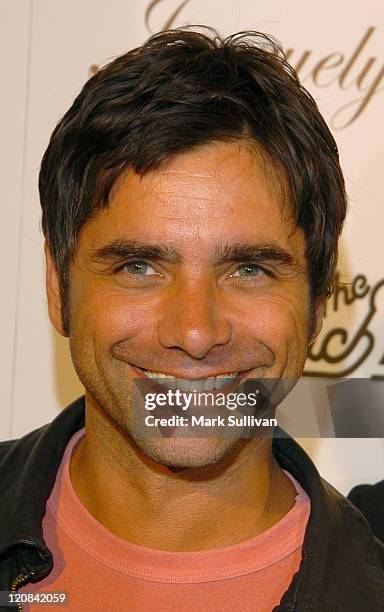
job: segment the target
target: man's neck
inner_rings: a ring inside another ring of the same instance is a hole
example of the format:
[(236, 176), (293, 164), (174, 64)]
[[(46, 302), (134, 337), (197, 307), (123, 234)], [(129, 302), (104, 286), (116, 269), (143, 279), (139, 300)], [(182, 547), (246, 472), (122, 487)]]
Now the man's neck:
[(73, 452), (70, 467), (71, 480), (75, 491), (81, 502), (98, 521), (114, 534), (133, 543), (155, 549), (174, 551), (194, 551), (229, 546), (253, 537), (269, 528), (284, 516), (294, 504), (295, 492), (292, 482), (286, 476), (273, 457), (270, 438), (241, 440), (233, 450), (221, 462), (202, 468), (175, 469), (156, 463), (139, 450), (132, 440), (107, 419), (91, 408), (86, 411), (86, 433)]

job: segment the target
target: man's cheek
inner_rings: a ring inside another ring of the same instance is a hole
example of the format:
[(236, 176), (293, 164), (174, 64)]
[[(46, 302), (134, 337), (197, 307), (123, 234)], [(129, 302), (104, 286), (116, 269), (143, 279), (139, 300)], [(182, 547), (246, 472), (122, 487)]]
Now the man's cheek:
[(296, 330), (307, 316), (306, 308), (302, 301), (285, 296), (273, 295), (268, 295), (256, 301), (252, 309), (253, 313), (253, 319), (258, 321), (259, 325), (271, 331), (290, 332), (288, 331)]
[(296, 302), (275, 296), (264, 300), (254, 310), (254, 315), (249, 317), (250, 320), (251, 334), (261, 342), (270, 348), (279, 362), (287, 359), (289, 351), (301, 352), (306, 349), (307, 336), (306, 331), (307, 327), (306, 322), (308, 315), (304, 307)]
[(126, 340), (144, 333), (153, 327), (153, 313), (148, 309), (143, 309), (142, 305), (127, 303), (127, 300), (110, 300), (108, 301), (96, 302), (86, 315), (88, 320), (88, 325), (93, 328), (94, 334), (108, 343)]

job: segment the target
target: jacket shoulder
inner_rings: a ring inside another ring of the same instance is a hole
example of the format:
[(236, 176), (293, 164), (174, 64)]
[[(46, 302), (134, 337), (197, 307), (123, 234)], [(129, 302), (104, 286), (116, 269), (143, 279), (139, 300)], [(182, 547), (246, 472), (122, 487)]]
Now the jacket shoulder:
[(31, 450), (41, 435), (46, 429), (47, 425), (43, 426), (29, 432), (23, 436), (18, 438), (2, 441), (0, 443), (0, 463), (4, 459), (15, 450), (19, 452), (23, 450), (23, 451), (27, 452)]

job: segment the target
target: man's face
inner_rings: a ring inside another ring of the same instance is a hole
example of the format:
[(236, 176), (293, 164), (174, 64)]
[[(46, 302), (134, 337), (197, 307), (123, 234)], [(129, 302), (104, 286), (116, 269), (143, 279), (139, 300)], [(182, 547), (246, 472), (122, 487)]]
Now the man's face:
[(246, 147), (238, 144), (219, 143), (177, 156), (160, 168), (141, 177), (131, 170), (122, 177), (111, 194), (110, 205), (85, 225), (80, 235), (75, 259), (70, 272), (70, 346), (75, 368), (86, 389), (87, 402), (103, 411), (151, 458), (166, 465), (195, 467), (209, 464), (223, 457), (236, 443), (236, 438), (168, 438), (135, 436), (135, 414), (131, 406), (132, 381), (151, 371), (191, 380), (239, 372), (242, 380), (258, 377), (297, 379), (302, 371), (307, 353), (310, 303), (303, 231), (293, 227), (288, 208), (266, 177), (262, 166)]

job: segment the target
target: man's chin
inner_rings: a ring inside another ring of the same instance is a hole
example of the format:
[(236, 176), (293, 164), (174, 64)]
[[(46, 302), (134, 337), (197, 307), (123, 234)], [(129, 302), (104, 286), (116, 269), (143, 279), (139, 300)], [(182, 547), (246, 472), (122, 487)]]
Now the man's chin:
[(216, 465), (232, 455), (235, 447), (244, 442), (238, 439), (218, 438), (138, 438), (135, 441), (140, 450), (149, 458), (157, 463), (176, 470), (203, 468)]

